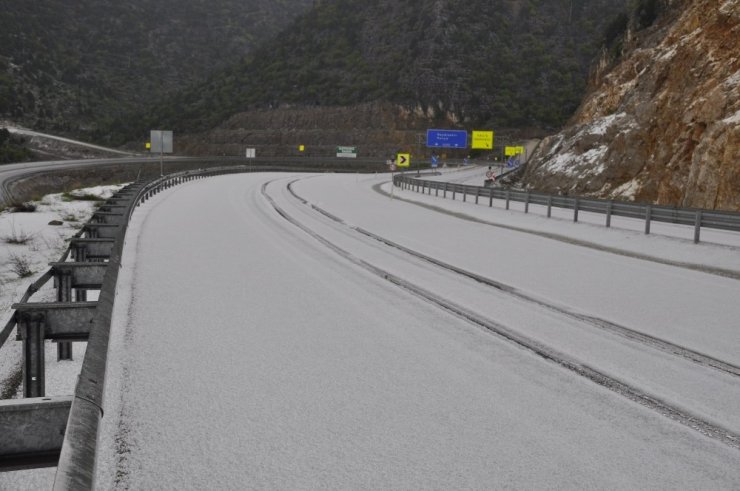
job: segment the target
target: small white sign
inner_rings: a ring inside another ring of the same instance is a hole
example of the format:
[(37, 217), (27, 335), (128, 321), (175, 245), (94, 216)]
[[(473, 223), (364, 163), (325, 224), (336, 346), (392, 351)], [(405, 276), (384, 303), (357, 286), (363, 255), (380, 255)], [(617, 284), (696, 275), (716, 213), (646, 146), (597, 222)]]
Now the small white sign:
[(256, 149), (254, 148), (247, 148), (246, 151), (246, 158), (251, 159), (256, 158)]

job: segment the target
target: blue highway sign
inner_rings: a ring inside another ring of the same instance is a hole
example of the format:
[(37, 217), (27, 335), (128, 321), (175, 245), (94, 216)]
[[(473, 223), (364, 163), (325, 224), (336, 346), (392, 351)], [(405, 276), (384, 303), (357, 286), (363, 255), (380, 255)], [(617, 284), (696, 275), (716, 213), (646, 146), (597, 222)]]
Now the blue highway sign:
[(467, 148), (467, 131), (461, 130), (445, 130), (431, 129), (427, 131), (427, 147), (438, 148)]

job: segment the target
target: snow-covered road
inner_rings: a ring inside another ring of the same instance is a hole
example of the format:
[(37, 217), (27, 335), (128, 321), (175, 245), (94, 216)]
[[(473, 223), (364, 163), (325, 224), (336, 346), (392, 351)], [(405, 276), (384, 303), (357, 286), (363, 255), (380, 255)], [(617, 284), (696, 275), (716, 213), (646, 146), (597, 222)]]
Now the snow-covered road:
[[(740, 281), (461, 219), (457, 203), (436, 200), (456, 215), (384, 196), (376, 190), (389, 176), (252, 174), (211, 178), (171, 188), (139, 208), (129, 229), (116, 302), (98, 475), (100, 489), (327, 489), (656, 488), (737, 488), (740, 484), (740, 414), (740, 308)], [(635, 232), (621, 231), (641, 251), (654, 247), (654, 255), (683, 260), (690, 245), (677, 239), (650, 240)], [(697, 255), (714, 254), (713, 264), (732, 269), (737, 247), (690, 244)], [(488, 221), (516, 220), (520, 227), (538, 228), (536, 217), (488, 208)], [(594, 236), (615, 233), (583, 224)]]

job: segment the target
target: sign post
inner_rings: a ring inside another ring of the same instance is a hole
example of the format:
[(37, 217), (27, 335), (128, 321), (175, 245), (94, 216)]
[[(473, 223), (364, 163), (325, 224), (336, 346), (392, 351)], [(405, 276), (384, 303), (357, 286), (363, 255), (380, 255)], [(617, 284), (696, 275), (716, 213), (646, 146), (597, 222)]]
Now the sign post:
[(169, 130), (151, 130), (150, 135), (151, 146), (150, 151), (155, 153), (159, 153), (160, 157), (160, 177), (163, 176), (163, 153), (173, 153), (173, 132)]
[(251, 172), (253, 172), (253, 167), (251, 161), (252, 159), (256, 158), (256, 149), (254, 148), (246, 148), (245, 155), (246, 159), (250, 161), (249, 170)]
[(389, 163), (389, 167), (391, 172), (391, 179), (392, 177), (391, 184), (390, 199), (392, 200), (394, 197), (394, 189), (395, 185), (394, 178), (394, 172), (396, 169), (396, 165), (394, 161), (390, 159)]

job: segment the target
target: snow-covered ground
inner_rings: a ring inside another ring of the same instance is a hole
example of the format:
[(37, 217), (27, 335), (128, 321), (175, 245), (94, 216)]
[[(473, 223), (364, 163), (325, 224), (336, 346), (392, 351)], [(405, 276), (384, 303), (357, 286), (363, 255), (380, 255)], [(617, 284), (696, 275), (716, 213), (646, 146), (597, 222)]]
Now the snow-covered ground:
[[(0, 330), (5, 327), (12, 313), (11, 305), (19, 301), (29, 286), (48, 269), (49, 263), (59, 260), (67, 247), (67, 241), (78, 232), (82, 225), (88, 221), (95, 209), (96, 202), (89, 198), (96, 196), (102, 200), (112, 196), (122, 185), (92, 187), (76, 190), (66, 194), (61, 193), (44, 196), (40, 201), (30, 203), (36, 206), (36, 211), (28, 213), (12, 213), (7, 210), (0, 213)], [(48, 340), (45, 347), (46, 379), (45, 383), (46, 395), (72, 395), (85, 353), (86, 343), (73, 343), (73, 360), (57, 360), (56, 345)], [(22, 367), (22, 343), (15, 341), (14, 332), (0, 349), (0, 394), (23, 398), (23, 387), (19, 386)], [(29, 490), (48, 489), (53, 479), (55, 469), (51, 468), (0, 474), (0, 490)], [(54, 301), (53, 281), (49, 281), (42, 289), (31, 297), (31, 301)], [(25, 277), (19, 277), (18, 268), (27, 268), (31, 273)], [(95, 299), (92, 291), (89, 299)]]
[[(596, 224), (585, 213), (576, 225), (566, 216), (547, 219), (541, 214), (485, 206), (395, 189), (395, 200), (383, 193), (390, 176), (252, 174), (211, 178), (171, 188), (137, 209), (129, 228), (115, 305), (97, 479), (98, 489), (333, 489), (658, 488), (731, 489), (740, 487), (739, 451), (731, 439), (740, 434), (740, 303), (740, 236), (703, 231), (707, 243), (693, 244), (678, 228), (654, 226), (652, 236), (615, 217), (612, 230)], [(34, 488), (49, 487), (53, 472), (34, 470)], [(27, 483), (28, 473), (0, 474), (0, 483)], [(468, 169), (448, 178), (472, 180), (481, 169)], [(587, 374), (597, 373), (605, 379), (596, 384)]]
[[(14, 213), (9, 210), (0, 213), (0, 329), (4, 328), (12, 313), (11, 305), (19, 301), (31, 283), (47, 271), (50, 262), (58, 261), (67, 248), (67, 243), (89, 219), (95, 208), (95, 202), (92, 197), (106, 199), (116, 192), (122, 185), (92, 187), (74, 191), (68, 194), (50, 194), (39, 201), (30, 203), (36, 206), (36, 212)], [(69, 395), (73, 390), (75, 381), (84, 353), (85, 343), (74, 343), (74, 361), (56, 362), (55, 344), (48, 342), (46, 359), (48, 372), (47, 395)], [(0, 349), (0, 394), (9, 390), (8, 381), (17, 375), (21, 365), (21, 343), (15, 342), (12, 336)], [(52, 301), (54, 297), (53, 282), (49, 281), (39, 292), (33, 295), (31, 301)]]

